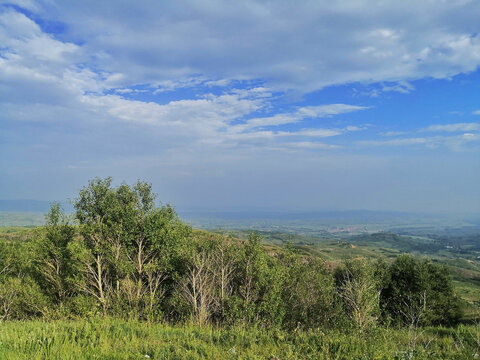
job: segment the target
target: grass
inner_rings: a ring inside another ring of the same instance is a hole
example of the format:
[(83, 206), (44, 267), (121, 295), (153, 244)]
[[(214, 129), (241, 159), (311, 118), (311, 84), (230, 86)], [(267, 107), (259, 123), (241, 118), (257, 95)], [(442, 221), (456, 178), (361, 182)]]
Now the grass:
[(174, 326), (163, 324), (154, 324), (106, 318), (75, 321), (44, 321), (10, 322), (0, 323), (0, 359), (167, 359), (412, 359), (431, 359), (435, 358), (450, 359), (463, 359), (472, 358), (480, 349), (474, 337), (480, 333), (479, 328), (472, 325), (456, 328), (429, 328), (420, 330), (415, 343), (413, 334), (406, 329), (377, 328), (365, 333), (316, 330), (306, 332), (298, 331), (289, 333), (278, 330), (269, 330), (254, 328), (219, 329), (214, 327), (197, 327), (192, 325)]

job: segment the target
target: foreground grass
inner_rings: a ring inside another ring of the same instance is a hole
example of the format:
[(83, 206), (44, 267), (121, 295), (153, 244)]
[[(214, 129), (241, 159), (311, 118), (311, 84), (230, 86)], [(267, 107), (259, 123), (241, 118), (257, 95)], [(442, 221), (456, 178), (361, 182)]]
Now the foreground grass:
[(462, 326), (456, 329), (444, 328), (429, 328), (418, 331), (416, 340), (413, 333), (405, 329), (401, 330), (378, 328), (366, 333), (329, 331), (288, 332), (238, 328), (226, 330), (209, 327), (203, 328), (192, 326), (175, 326), (109, 319), (92, 319), (94, 320), (45, 322), (37, 321), (0, 323), (0, 359), (201, 359), (414, 359), (469, 359), (479, 357), (480, 327), (472, 326)]

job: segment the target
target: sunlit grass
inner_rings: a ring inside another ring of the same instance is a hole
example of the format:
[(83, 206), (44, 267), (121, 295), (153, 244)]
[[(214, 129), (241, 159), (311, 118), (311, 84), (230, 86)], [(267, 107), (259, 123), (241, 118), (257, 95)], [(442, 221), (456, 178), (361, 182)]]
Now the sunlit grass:
[(324, 331), (320, 329), (308, 331), (285, 332), (278, 330), (259, 329), (250, 327), (244, 328), (221, 329), (213, 327), (198, 327), (191, 325), (176, 326), (112, 319), (107, 318), (76, 321), (58, 321), (52, 322), (36, 321), (0, 323), (0, 359), (201, 359), (407, 359), (411, 358), (422, 359), (442, 358), (447, 359), (466, 359), (478, 352), (478, 344), (475, 338), (480, 332), (476, 326), (462, 326), (456, 329), (446, 328), (417, 329), (418, 338), (414, 341), (414, 334), (407, 329), (377, 328), (364, 333), (353, 331)]

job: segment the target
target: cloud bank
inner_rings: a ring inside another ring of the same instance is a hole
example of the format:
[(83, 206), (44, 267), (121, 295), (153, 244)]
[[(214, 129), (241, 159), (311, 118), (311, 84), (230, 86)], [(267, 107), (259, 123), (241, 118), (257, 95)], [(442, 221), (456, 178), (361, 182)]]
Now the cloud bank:
[[(358, 180), (357, 191), (368, 177), (366, 171), (384, 172), (396, 156), (407, 156), (403, 149), (416, 152), (419, 157), (442, 153), (478, 154), (480, 141), (477, 106), (453, 109), (424, 117), (406, 112), (405, 120), (398, 117), (399, 110), (386, 110), (386, 101), (424, 94), (425, 83), (442, 80), (453, 82), (459, 76), (470, 82), (480, 64), (480, 2), (462, 0), (445, 2), (423, 1), (390, 2), (350, 1), (317, 3), (308, 1), (293, 2), (247, 1), (235, 3), (214, 0), (166, 2), (145, 1), (133, 2), (84, 1), (74, 2), (25, 0), (0, 2), (0, 109), (2, 162), (0, 188), (28, 188), (27, 173), (41, 185), (31, 187), (44, 191), (46, 177), (40, 169), (49, 169), (65, 179), (70, 179), (73, 172), (84, 179), (103, 172), (125, 178), (135, 171), (152, 179), (163, 177), (189, 179), (183, 185), (209, 194), (212, 176), (250, 190), (257, 184), (273, 183), (271, 195), (261, 201), (268, 202), (283, 193), (281, 184), (274, 185), (273, 176), (286, 179), (283, 184), (295, 183), (292, 172), (316, 179), (326, 176), (324, 187), (337, 186), (339, 176)], [(296, 194), (299, 199), (321, 201), (326, 192), (322, 190), (317, 197), (311, 197), (318, 187), (313, 182), (304, 186), (310, 194)], [(250, 181), (243, 180), (242, 171), (263, 173)], [(450, 121), (454, 112), (466, 117), (463, 122)], [(348, 207), (348, 196), (341, 195), (338, 202)], [(336, 192), (350, 193), (347, 183)], [(473, 177), (478, 176), (477, 162), (473, 161)], [(400, 172), (410, 171), (405, 163)], [(173, 181), (164, 187), (175, 188)], [(312, 166), (321, 170), (310, 172)]]

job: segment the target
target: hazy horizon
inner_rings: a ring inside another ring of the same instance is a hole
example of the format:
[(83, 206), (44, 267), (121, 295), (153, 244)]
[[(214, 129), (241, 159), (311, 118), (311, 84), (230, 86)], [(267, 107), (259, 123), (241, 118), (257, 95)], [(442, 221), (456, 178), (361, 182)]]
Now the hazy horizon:
[(92, 178), (112, 176), (115, 184), (150, 181), (161, 202), (173, 204), (180, 212), (198, 209), (221, 211), (231, 209), (293, 211), (363, 210), (447, 214), (480, 214), (480, 22), (480, 3), (472, 1), (430, 2), (409, 1), (400, 3), (360, 1), (315, 3), (247, 1), (233, 4), (220, 1), (138, 2), (81, 1), (77, 2), (14, 0), (0, 3), (0, 199), (64, 200), (74, 197)]
[[(476, 212), (469, 213), (467, 212), (460, 213), (454, 212), (421, 212), (409, 211), (368, 209), (356, 208), (358, 209), (322, 208), (298, 209), (300, 208), (281, 209), (262, 207), (226, 207), (218, 208), (196, 207), (179, 207), (171, 203), (166, 203), (157, 199), (156, 203), (159, 205), (164, 205), (168, 204), (174, 207), (180, 216), (199, 218), (205, 217), (233, 219), (236, 218), (261, 218), (281, 219), (286, 217), (299, 218), (313, 218), (317, 216), (321, 218), (334, 218), (340, 216), (355, 216), (359, 215), (372, 216), (381, 216), (387, 220), (390, 216), (393, 220), (396, 216), (403, 217), (423, 216), (426, 218), (459, 218), (480, 219), (480, 214)], [(25, 213), (37, 213), (46, 214), (53, 203), (59, 203), (64, 211), (68, 213), (74, 212), (74, 207), (71, 201), (53, 200), (9, 199), (0, 199), (0, 212)]]

